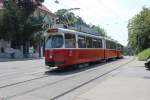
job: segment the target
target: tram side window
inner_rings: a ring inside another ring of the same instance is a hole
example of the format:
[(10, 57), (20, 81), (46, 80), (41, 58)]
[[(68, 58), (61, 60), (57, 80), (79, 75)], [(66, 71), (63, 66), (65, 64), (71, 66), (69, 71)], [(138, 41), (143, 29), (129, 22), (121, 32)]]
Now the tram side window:
[(110, 49), (110, 45), (109, 41), (106, 41), (106, 48), (109, 49)]
[(106, 41), (106, 48), (111, 49), (116, 49), (116, 44), (114, 42), (110, 41)]
[(116, 49), (116, 43), (115, 42), (111, 42), (111, 49)]
[(117, 50), (121, 50), (121, 48), (119, 44), (117, 44)]
[(98, 48), (98, 43), (97, 39), (93, 39), (92, 41), (93, 45), (93, 48)]
[(76, 48), (76, 39), (74, 34), (67, 34), (66, 32), (65, 37), (65, 48)]
[(119, 44), (117, 45), (117, 49), (122, 51), (123, 50), (123, 46)]
[(85, 37), (82, 36), (78, 36), (78, 47), (81, 48), (86, 48), (86, 41)]
[(88, 48), (92, 48), (92, 38), (90, 37), (86, 37), (86, 47)]
[(121, 44), (121, 49), (123, 52), (124, 48)]
[(122, 50), (123, 52), (124, 48), (121, 44), (120, 46), (120, 50)]
[(102, 48), (103, 47), (102, 42), (102, 40), (100, 39), (98, 39), (98, 48)]

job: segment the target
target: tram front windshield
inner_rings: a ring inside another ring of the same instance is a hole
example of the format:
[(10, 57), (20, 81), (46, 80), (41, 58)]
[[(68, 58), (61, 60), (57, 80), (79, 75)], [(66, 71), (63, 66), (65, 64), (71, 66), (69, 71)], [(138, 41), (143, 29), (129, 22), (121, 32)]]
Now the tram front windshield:
[(51, 37), (50, 35), (48, 39), (47, 39), (45, 47), (48, 48), (61, 48), (62, 47), (64, 42), (63, 41), (63, 36), (61, 35), (51, 35)]

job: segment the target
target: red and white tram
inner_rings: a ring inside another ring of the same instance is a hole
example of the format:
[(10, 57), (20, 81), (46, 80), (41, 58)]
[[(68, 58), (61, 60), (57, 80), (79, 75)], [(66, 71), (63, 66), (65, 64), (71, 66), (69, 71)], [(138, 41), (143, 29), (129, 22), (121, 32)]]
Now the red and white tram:
[(45, 50), (45, 64), (51, 67), (55, 67), (56, 66), (59, 68), (66, 68), (70, 65), (75, 65), (84, 63), (91, 62), (108, 59), (113, 58), (121, 58), (123, 57), (122, 52), (122, 46), (114, 41), (100, 36), (92, 35), (94, 34), (89, 34), (82, 32), (66, 29), (60, 28), (56, 28), (54, 29), (50, 29), (48, 30), (48, 34), (46, 39)]

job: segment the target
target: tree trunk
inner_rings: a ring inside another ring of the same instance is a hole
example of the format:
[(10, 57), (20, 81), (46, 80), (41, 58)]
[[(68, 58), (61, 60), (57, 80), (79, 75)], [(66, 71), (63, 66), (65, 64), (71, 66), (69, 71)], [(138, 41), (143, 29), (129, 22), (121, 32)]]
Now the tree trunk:
[(26, 41), (23, 45), (23, 54), (25, 58), (27, 58), (29, 53), (29, 43)]

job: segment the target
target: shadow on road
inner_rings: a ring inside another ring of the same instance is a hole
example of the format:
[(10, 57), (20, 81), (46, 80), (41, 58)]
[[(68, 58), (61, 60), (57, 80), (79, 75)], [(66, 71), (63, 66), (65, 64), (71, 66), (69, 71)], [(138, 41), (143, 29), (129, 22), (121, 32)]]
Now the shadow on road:
[(150, 71), (150, 68), (146, 68), (147, 71)]
[[(71, 66), (67, 66), (71, 68), (65, 69), (57, 69), (49, 70), (44, 73), (47, 75), (59, 75), (57, 76), (64, 75), (73, 74), (77, 73), (90, 69), (98, 67), (102, 67), (102, 65), (110, 63), (115, 62), (121, 59), (116, 59), (118, 60), (110, 60), (106, 62), (93, 62), (88, 65), (89, 66), (78, 68), (74, 68)], [(92, 69), (95, 70), (97, 69)]]

